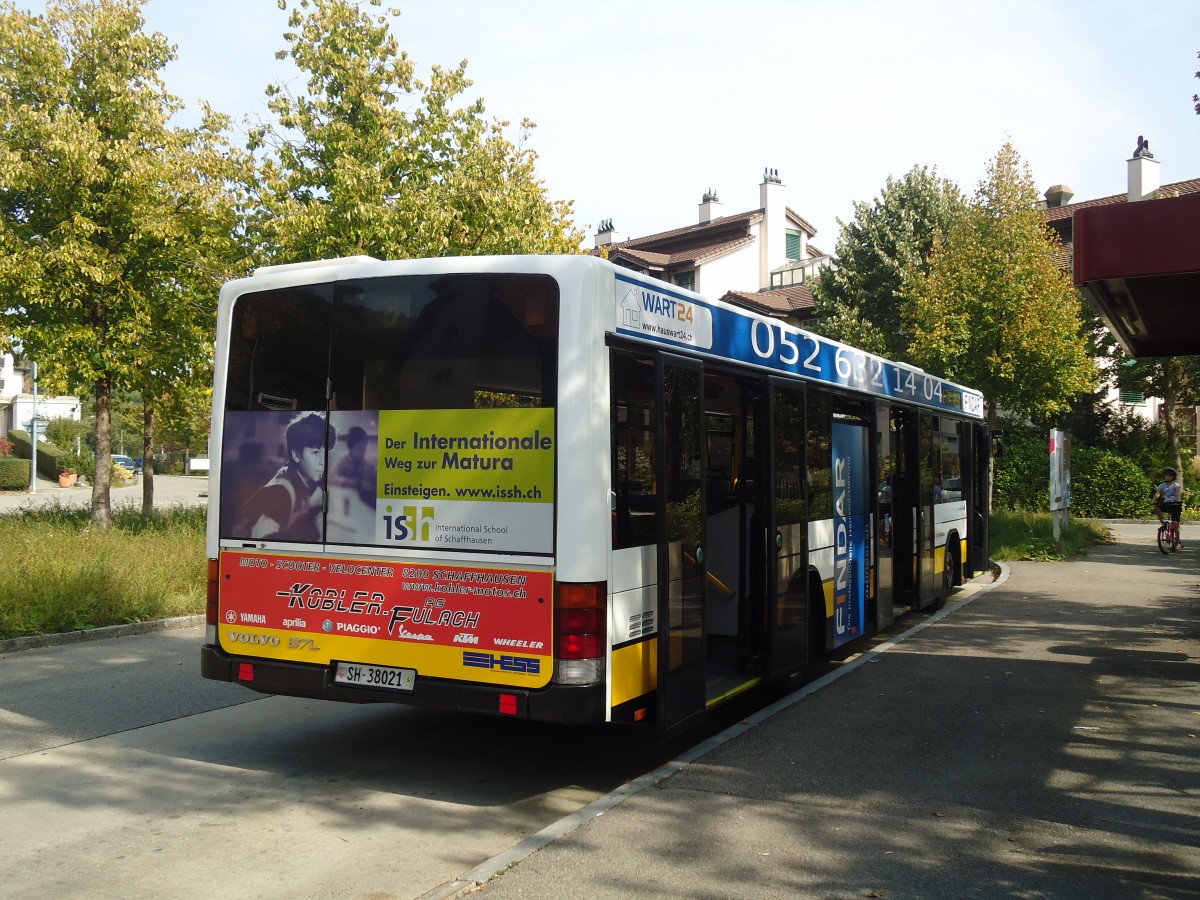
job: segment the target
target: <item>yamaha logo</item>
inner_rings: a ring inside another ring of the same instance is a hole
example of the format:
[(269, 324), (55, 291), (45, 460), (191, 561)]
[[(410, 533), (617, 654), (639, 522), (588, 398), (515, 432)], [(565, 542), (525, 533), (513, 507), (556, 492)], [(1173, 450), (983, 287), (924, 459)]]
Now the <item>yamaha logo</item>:
[(235, 610), (228, 609), (225, 615), (226, 622), (230, 624), (235, 624), (237, 620), (237, 614)]

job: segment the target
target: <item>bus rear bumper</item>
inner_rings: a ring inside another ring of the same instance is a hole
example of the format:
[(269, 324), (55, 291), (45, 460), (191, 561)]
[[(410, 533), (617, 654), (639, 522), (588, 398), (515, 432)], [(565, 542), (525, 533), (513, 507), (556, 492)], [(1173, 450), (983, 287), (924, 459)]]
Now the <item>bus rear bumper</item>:
[(253, 657), (233, 656), (212, 645), (201, 647), (201, 674), (205, 679), (233, 682), (263, 693), (356, 703), (378, 702), (504, 715), (535, 720), (577, 724), (599, 723), (606, 721), (605, 684), (579, 686), (552, 685), (536, 690), (496, 685), (474, 684), (418, 677), (412, 693), (337, 685), (333, 681), (330, 667)]

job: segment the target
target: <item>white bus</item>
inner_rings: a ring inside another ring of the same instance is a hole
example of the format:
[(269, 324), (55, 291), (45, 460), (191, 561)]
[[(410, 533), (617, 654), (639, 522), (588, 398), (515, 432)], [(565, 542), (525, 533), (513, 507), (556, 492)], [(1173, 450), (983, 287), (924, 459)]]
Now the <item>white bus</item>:
[(515, 256), (386, 261), (360, 257), (267, 268), (224, 286), (219, 303), (207, 541), (209, 589), (202, 675), (264, 692), (355, 702), (394, 702), (574, 723), (647, 723), (666, 738), (699, 721), (706, 711), (753, 686), (791, 680), (813, 663), (890, 624), (897, 613), (941, 604), (955, 583), (986, 566), (986, 434), (981, 393), (588, 256)]

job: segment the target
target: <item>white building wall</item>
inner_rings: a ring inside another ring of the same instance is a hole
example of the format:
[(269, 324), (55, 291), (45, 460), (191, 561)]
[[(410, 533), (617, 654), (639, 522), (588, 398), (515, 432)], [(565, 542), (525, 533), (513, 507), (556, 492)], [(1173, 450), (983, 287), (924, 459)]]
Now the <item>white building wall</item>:
[(705, 263), (697, 268), (696, 291), (709, 298), (715, 299), (732, 290), (745, 291), (753, 291), (758, 281), (759, 273), (759, 254), (756, 242)]
[[(12, 354), (5, 354), (0, 362), (0, 436), (5, 436), (9, 430), (29, 430), (34, 410), (33, 394), (23, 391), (24, 372), (16, 368)], [(40, 395), (37, 399), (37, 415), (43, 419), (68, 418), (77, 421), (81, 419), (81, 407), (79, 398), (71, 395), (53, 396)]]

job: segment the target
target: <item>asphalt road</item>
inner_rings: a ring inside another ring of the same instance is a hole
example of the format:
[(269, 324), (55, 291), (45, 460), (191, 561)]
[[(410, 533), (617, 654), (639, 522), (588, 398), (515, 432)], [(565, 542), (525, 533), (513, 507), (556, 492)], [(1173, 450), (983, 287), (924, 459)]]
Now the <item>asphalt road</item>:
[(662, 762), (666, 754), (641, 732), (595, 728), (559, 728), (515, 721), (374, 705), (356, 706), (258, 695), (236, 685), (203, 681), (198, 674), (199, 627), (0, 655), (0, 892), (7, 898), (313, 897), (419, 897)]
[[(34, 507), (53, 506), (91, 506), (91, 486), (84, 483), (71, 488), (61, 488), (57, 482), (39, 476), (35, 491), (0, 492), (0, 513)], [(203, 476), (183, 476), (155, 475), (154, 480), (154, 501), (156, 509), (173, 505), (203, 505), (207, 503), (208, 489), (208, 478)], [(114, 508), (123, 505), (132, 504), (140, 508), (143, 495), (143, 485), (140, 477), (133, 485), (111, 488), (110, 501)]]

